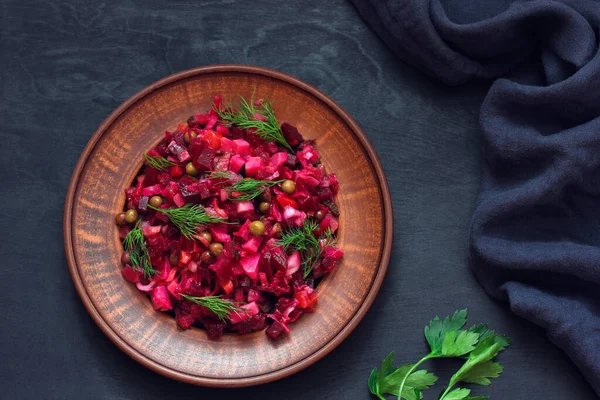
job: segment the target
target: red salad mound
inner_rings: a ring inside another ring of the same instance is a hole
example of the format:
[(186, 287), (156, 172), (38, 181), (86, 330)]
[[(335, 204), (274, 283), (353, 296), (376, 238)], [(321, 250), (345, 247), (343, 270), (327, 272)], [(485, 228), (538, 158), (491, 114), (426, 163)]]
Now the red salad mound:
[(338, 209), (334, 200), (339, 186), (335, 173), (326, 173), (313, 141), (306, 141), (295, 127), (277, 122), (270, 103), (266, 101), (249, 102), (242, 98), (238, 107), (222, 104), (220, 97), (216, 95), (213, 108), (205, 114), (195, 114), (173, 132), (167, 131), (163, 140), (145, 155), (145, 163), (132, 185), (126, 189), (126, 211), (115, 216), (124, 250), (121, 260), (123, 277), (149, 295), (154, 309), (172, 313), (181, 328), (186, 329), (194, 325), (204, 327), (211, 338), (218, 338), (225, 332), (247, 333), (265, 329), (268, 336), (274, 338), (289, 330), (288, 324), (297, 320), (306, 312), (312, 312), (317, 302), (316, 286), (320, 279), (332, 270), (343, 254), (336, 243)]

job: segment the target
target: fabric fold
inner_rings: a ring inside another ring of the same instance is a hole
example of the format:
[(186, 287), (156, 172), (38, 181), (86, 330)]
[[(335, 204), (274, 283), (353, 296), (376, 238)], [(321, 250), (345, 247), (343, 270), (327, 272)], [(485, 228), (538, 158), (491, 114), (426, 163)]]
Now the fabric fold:
[(493, 296), (508, 301), (515, 313), (543, 327), (551, 340), (565, 351), (600, 395), (600, 50), (600, 2), (591, 0), (489, 1), (485, 10), (477, 0), (448, 1), (444, 4), (438, 0), (352, 0), (361, 15), (400, 58), (447, 84), (456, 85), (475, 79), (495, 79), (481, 107), (480, 121), (486, 144), (486, 161), (483, 181), (471, 228), (471, 264), (484, 289)]

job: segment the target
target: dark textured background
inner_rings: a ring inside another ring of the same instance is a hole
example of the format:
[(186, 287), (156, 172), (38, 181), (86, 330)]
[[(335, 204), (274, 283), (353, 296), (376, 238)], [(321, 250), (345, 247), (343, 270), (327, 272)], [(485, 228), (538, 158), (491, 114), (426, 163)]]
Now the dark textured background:
[[(514, 345), (500, 357), (507, 370), (489, 388), (476, 388), (477, 393), (493, 395), (493, 399), (592, 399), (597, 398), (566, 356), (551, 344), (540, 329), (512, 315), (506, 305), (493, 302), (483, 292), (468, 269), (468, 232), (480, 180), (482, 142), (476, 116), (487, 87), (486, 83), (447, 89), (398, 61), (360, 19), (352, 6), (344, 1), (171, 1), (51, 2), (1, 0), (0, 7), (0, 185), (3, 195), (0, 219), (2, 262), (0, 269), (0, 386), (3, 399), (64, 399), (203, 398), (370, 399), (366, 383), (369, 372), (392, 349), (400, 362), (416, 361), (426, 350), (421, 330), (432, 316), (468, 306), (472, 322), (484, 321), (513, 338)], [(395, 207), (396, 229), (392, 259), (386, 280), (370, 312), (350, 337), (326, 358), (295, 376), (265, 386), (234, 390), (203, 389), (168, 380), (138, 365), (117, 349), (100, 331), (87, 314), (72, 285), (64, 257), (62, 237), (62, 208), (68, 182), (80, 152), (99, 123), (126, 98), (159, 78), (184, 69), (216, 63), (239, 63), (270, 67), (296, 76), (326, 92), (356, 118), (378, 151), (389, 180)], [(447, 362), (430, 366), (446, 381), (456, 366)], [(436, 388), (424, 398), (435, 399)]]

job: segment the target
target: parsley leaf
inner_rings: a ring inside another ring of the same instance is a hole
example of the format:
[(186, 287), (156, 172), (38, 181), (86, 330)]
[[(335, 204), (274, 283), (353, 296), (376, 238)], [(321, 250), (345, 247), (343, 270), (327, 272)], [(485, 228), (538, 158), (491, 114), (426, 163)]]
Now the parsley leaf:
[[(398, 368), (393, 368), (394, 354), (392, 351), (384, 360), (380, 370), (374, 369), (371, 373), (368, 384), (370, 391), (381, 399), (384, 399), (383, 394), (392, 394), (396, 396), (400, 399), (413, 400), (419, 400), (423, 398), (421, 391), (427, 389), (435, 383), (438, 378), (433, 374), (425, 370), (415, 370), (418, 365), (406, 364)], [(400, 386), (403, 381), (401, 397), (400, 394)]]
[(489, 398), (489, 396), (483, 396), (469, 397), (469, 395), (471, 391), (470, 389), (461, 388), (457, 388), (449, 393), (443, 398), (446, 400), (484, 400)]
[(507, 347), (510, 343), (509, 339), (502, 335), (498, 335), (490, 331), (486, 331), (473, 351), (469, 353), (467, 360), (463, 365), (451, 378), (447, 388), (440, 398), (440, 400), (451, 400), (450, 394), (449, 390), (455, 385), (460, 382), (474, 383), (486, 386), (491, 383), (489, 379), (498, 377), (504, 368), (498, 362), (492, 362), (492, 359), (501, 351)]
[(479, 338), (479, 334), (462, 330), (458, 331), (450, 331), (445, 333), (441, 351), (441, 356), (446, 357), (457, 357), (468, 353), (474, 350)]
[[(402, 398), (409, 400), (419, 400), (423, 397), (421, 393), (422, 390), (426, 390), (436, 382), (438, 378), (433, 374), (425, 370), (420, 370), (412, 372), (414, 365), (410, 364), (405, 364), (397, 369), (387, 377), (384, 383), (380, 388), (380, 392), (396, 395), (399, 399)], [(399, 391), (399, 385), (406, 378), (401, 397)], [(414, 391), (418, 389), (418, 393)]]
[(457, 388), (448, 393), (444, 398), (446, 400), (458, 400), (467, 399), (471, 391), (470, 389), (458, 388)]
[(394, 352), (390, 353), (382, 363), (381, 370), (373, 369), (369, 377), (368, 384), (370, 391), (381, 399), (385, 400), (384, 394), (391, 394), (397, 396), (399, 400), (421, 400), (423, 396), (422, 392), (434, 385), (438, 378), (433, 374), (424, 369), (416, 370), (420, 365), (429, 359), (459, 357), (466, 360), (460, 369), (452, 376), (448, 385), (440, 396), (438, 400), (485, 400), (490, 396), (482, 396), (470, 397), (471, 389), (459, 388), (454, 388), (459, 382), (472, 383), (486, 386), (491, 383), (490, 379), (498, 377), (503, 370), (502, 366), (493, 360), (499, 353), (510, 345), (510, 341), (507, 337), (497, 334), (485, 324), (474, 325), (468, 329), (463, 329), (467, 321), (467, 310), (458, 310), (452, 316), (448, 316), (443, 320), (436, 316), (424, 329), (425, 337), (431, 349), (430, 353), (426, 355), (414, 364), (406, 364), (397, 368), (393, 368)]
[(503, 370), (503, 366), (496, 362), (488, 361), (474, 366), (461, 377), (462, 382), (478, 384), (484, 386), (491, 384), (490, 378), (497, 378)]
[(439, 354), (442, 350), (442, 346), (446, 332), (460, 330), (466, 323), (467, 319), (467, 313), (466, 308), (462, 310), (458, 310), (451, 316), (446, 317), (442, 322), (437, 315), (425, 328), (424, 332), (426, 339), (429, 344), (432, 353)]

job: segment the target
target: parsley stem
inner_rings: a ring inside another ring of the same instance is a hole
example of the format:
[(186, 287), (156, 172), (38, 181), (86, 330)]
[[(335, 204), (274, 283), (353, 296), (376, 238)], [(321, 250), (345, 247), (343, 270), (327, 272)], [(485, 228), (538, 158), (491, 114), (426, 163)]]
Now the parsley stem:
[(440, 398), (440, 400), (444, 400), (442, 399), (447, 395), (450, 390), (451, 386), (449, 385), (443, 393)]
[(408, 371), (402, 381), (399, 388), (398, 396), (398, 400), (402, 400), (402, 392), (405, 384), (408, 378), (411, 374), (413, 372), (424, 362), (431, 358), (435, 358), (435, 356), (431, 353), (424, 357), (412, 366)]
[(450, 381), (447, 387), (443, 393), (439, 398), (441, 400), (443, 400), (446, 395), (450, 392), (450, 389), (452, 389), (456, 383), (454, 378), (456, 377), (454, 376), (453, 376)]

